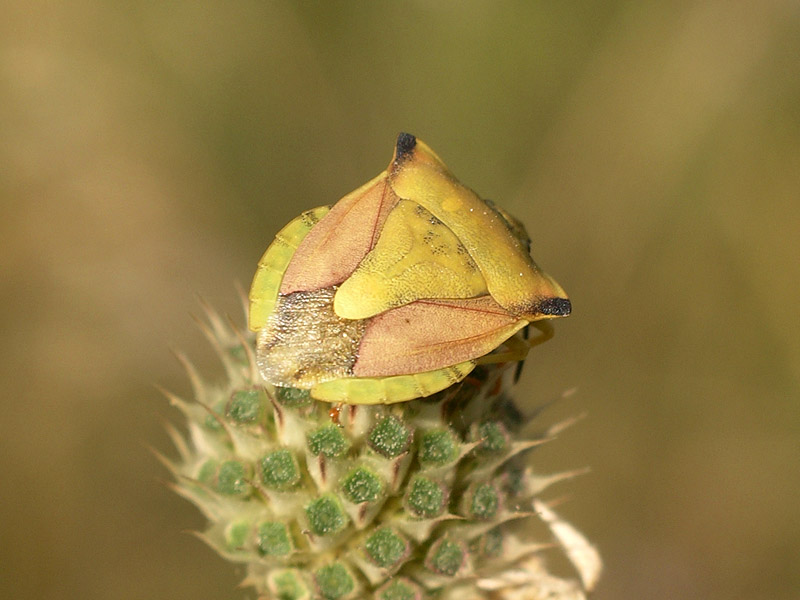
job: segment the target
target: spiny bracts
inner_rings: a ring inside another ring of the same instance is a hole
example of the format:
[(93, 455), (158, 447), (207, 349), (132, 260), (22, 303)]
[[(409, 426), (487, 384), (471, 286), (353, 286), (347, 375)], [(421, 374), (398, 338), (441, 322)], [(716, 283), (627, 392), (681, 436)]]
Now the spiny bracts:
[[(188, 436), (169, 428), (180, 457), (175, 461), (161, 458), (175, 476), (174, 490), (198, 506), (210, 523), (199, 536), (225, 558), (246, 565), (246, 584), (256, 589), (259, 599), (292, 600), (499, 600), (580, 599), (595, 584), (601, 563), (593, 547), (537, 497), (545, 488), (576, 473), (539, 476), (528, 463), (531, 449), (553, 438), (566, 424), (555, 425), (533, 437), (521, 437), (522, 415), (506, 392), (515, 372), (515, 364), (480, 366), (466, 380), (431, 397), (393, 405), (333, 405), (311, 399), (307, 391), (266, 386), (257, 372), (252, 334), (240, 332), (209, 310), (202, 327), (222, 360), (227, 378), (218, 386), (206, 382), (183, 356), (195, 396), (192, 402), (167, 394), (188, 420)], [(564, 578), (548, 573), (542, 554), (559, 547), (575, 567), (577, 578)]]

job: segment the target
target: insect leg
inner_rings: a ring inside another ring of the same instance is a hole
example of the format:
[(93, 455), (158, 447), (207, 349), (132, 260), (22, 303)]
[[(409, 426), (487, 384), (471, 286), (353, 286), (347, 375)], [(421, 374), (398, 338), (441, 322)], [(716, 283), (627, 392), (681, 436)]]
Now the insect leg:
[(476, 360), (477, 364), (494, 364), (498, 363), (519, 361), (524, 360), (530, 349), (552, 338), (554, 334), (554, 329), (549, 320), (542, 320), (529, 323), (540, 332), (540, 335), (527, 340), (515, 335), (504, 342), (505, 350), (500, 352), (495, 352), (484, 356)]

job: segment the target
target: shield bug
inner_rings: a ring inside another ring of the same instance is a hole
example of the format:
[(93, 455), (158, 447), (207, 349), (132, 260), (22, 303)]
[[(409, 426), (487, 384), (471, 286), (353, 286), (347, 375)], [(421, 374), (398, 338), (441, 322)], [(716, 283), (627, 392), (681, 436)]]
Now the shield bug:
[(521, 223), (458, 182), (438, 156), (425, 144), (409, 134), (399, 134), (391, 163), (385, 171), (332, 206), (306, 211), (280, 231), (259, 262), (250, 292), (249, 328), (258, 332), (257, 355), (261, 375), (271, 385), (308, 389), (314, 399), (355, 404), (395, 403), (433, 394), (463, 379), (478, 363), (522, 360), (533, 342), (514, 335), (531, 323), (541, 329), (544, 339), (551, 335), (547, 320), (570, 314), (571, 304), (563, 289), (530, 259), (528, 237)]

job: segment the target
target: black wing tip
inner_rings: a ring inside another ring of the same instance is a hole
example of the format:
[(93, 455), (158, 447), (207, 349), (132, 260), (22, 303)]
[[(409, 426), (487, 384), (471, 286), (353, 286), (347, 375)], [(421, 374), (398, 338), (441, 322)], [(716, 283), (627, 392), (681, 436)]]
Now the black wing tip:
[(568, 316), (571, 312), (571, 303), (569, 299), (556, 297), (557, 298), (549, 298), (541, 301), (537, 307), (538, 312), (544, 315), (556, 317)]
[(412, 154), (417, 142), (416, 137), (408, 133), (402, 132), (397, 136), (395, 159), (397, 161), (402, 160)]

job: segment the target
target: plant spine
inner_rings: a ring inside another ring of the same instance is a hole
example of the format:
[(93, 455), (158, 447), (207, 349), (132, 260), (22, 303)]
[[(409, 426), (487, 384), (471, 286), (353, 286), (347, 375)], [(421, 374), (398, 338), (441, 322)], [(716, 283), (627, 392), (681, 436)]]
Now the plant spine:
[[(264, 385), (256, 366), (253, 335), (227, 325), (209, 309), (203, 328), (225, 366), (226, 378), (219, 386), (207, 383), (183, 356), (195, 396), (191, 402), (167, 394), (187, 418), (188, 436), (169, 429), (180, 455), (177, 461), (163, 459), (175, 476), (174, 490), (195, 504), (208, 519), (208, 528), (198, 535), (222, 556), (247, 568), (245, 583), (256, 589), (260, 600), (369, 600), (498, 600), (581, 599), (592, 588), (600, 572), (600, 559), (592, 546), (538, 497), (552, 484), (577, 473), (541, 476), (530, 467), (530, 450), (554, 437), (566, 424), (556, 425), (531, 438), (520, 434), (523, 417), (507, 393), (516, 364), (479, 366), (467, 379), (431, 397), (392, 405), (333, 405), (311, 399), (306, 391)], [(575, 568), (575, 578), (558, 577), (547, 571), (543, 554), (563, 550)]]

